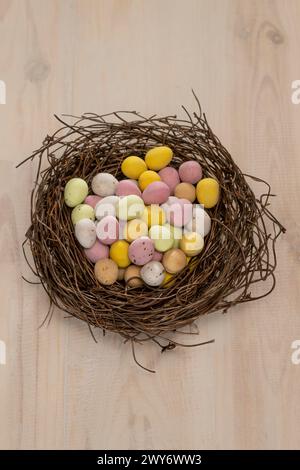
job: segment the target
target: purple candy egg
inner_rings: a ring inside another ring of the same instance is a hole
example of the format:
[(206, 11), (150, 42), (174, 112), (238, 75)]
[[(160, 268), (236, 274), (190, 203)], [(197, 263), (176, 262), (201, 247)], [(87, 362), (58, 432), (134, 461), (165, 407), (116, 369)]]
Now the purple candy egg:
[(182, 182), (187, 182), (193, 184), (197, 183), (202, 177), (202, 169), (199, 163), (195, 161), (186, 161), (180, 165), (178, 172), (179, 172), (179, 176)]
[(84, 252), (86, 256), (91, 262), (95, 263), (99, 260), (101, 259), (108, 258), (109, 256), (109, 250), (108, 246), (104, 245), (98, 240), (96, 240), (95, 244), (90, 248), (84, 250)]
[(170, 190), (169, 186), (165, 183), (161, 181), (157, 181), (150, 183), (143, 192), (142, 197), (146, 205), (147, 204), (160, 204), (165, 203), (168, 199), (170, 195)]
[(119, 181), (116, 188), (116, 192), (115, 192), (117, 196), (121, 196), (134, 195), (141, 196), (141, 192), (139, 188), (136, 183), (135, 183), (131, 180), (125, 180), (127, 179)]
[(119, 234), (119, 225), (118, 221), (114, 216), (108, 215), (101, 219), (98, 223), (96, 227), (96, 234), (98, 238), (102, 243), (106, 245), (110, 245), (116, 241), (118, 240)]
[(163, 253), (161, 252), (159, 252), (155, 250), (152, 258), (153, 261), (161, 261), (163, 257)]
[(158, 173), (161, 179), (161, 181), (168, 185), (170, 189), (170, 195), (174, 194), (174, 190), (176, 186), (180, 183), (180, 180), (178, 172), (175, 168), (171, 167), (168, 166), (159, 171)]
[(139, 266), (144, 265), (148, 262), (152, 260), (154, 253), (154, 244), (152, 240), (148, 237), (140, 237), (132, 242), (129, 247), (128, 255), (131, 262)]

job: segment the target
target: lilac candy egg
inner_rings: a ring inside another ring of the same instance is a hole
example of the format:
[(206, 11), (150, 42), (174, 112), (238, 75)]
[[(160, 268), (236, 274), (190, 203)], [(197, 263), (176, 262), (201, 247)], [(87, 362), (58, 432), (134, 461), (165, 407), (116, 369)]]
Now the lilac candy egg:
[(84, 203), (91, 206), (94, 210), (98, 202), (100, 202), (102, 198), (100, 196), (94, 195), (90, 195), (86, 197)]
[(128, 255), (131, 262), (139, 266), (144, 265), (148, 262), (152, 260), (154, 253), (154, 244), (152, 240), (148, 237), (140, 237), (132, 242), (129, 247)]
[(165, 183), (160, 181), (157, 181), (150, 183), (143, 192), (142, 197), (146, 205), (147, 204), (161, 204), (165, 203), (168, 199), (170, 195), (170, 190), (169, 186)]
[(98, 240), (96, 240), (95, 244), (90, 248), (84, 250), (84, 252), (86, 256), (91, 262), (95, 263), (99, 260), (101, 259), (108, 258), (109, 256), (109, 250), (108, 246), (104, 245)]
[(178, 199), (170, 204), (166, 213), (166, 217), (168, 222), (172, 225), (177, 227), (181, 227), (185, 225), (192, 219), (193, 211), (193, 207), (190, 201), (183, 199)]
[(96, 234), (98, 238), (102, 243), (106, 245), (110, 245), (116, 241), (118, 240), (119, 234), (119, 225), (118, 221), (114, 216), (108, 215), (101, 219), (98, 223), (96, 227)]
[(185, 182), (193, 184), (197, 183), (202, 177), (202, 169), (199, 163), (195, 161), (186, 161), (180, 165), (178, 172), (179, 172), (179, 176), (182, 182)]
[(161, 181), (168, 185), (170, 189), (170, 195), (174, 194), (174, 190), (176, 186), (180, 183), (180, 180), (178, 172), (175, 168), (171, 167), (166, 167), (161, 170), (158, 173), (161, 179)]
[(134, 195), (141, 196), (141, 192), (139, 188), (136, 183), (135, 184), (132, 180), (128, 180), (124, 179), (126, 180), (122, 180), (117, 184), (116, 189), (116, 195), (119, 196), (123, 196)]
[(163, 253), (161, 252), (159, 252), (155, 250), (152, 258), (153, 261), (161, 261), (163, 257)]

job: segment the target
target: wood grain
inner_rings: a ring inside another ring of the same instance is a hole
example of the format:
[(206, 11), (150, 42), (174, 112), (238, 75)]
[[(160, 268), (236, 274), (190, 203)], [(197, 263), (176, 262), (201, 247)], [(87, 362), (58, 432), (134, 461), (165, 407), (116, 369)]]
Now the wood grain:
[[(1, 155), (0, 166), (0, 257), (1, 275), (0, 340), (6, 341), (7, 365), (0, 365), (0, 449), (110, 449), (165, 448), (184, 449), (208, 448), (227, 449), (300, 448), (300, 367), (291, 363), (291, 342), (300, 338), (300, 289), (299, 250), (300, 106), (291, 103), (291, 82), (300, 78), (300, 0), (234, 0), (114, 0), (42, 0), (0, 0), (0, 79), (6, 82), (8, 100), (0, 108)], [(39, 146), (44, 136), (57, 128), (53, 113), (107, 112), (118, 109), (135, 109), (147, 114), (180, 113), (181, 103), (193, 110), (192, 86), (197, 93), (211, 125), (243, 170), (269, 180), (276, 196), (272, 209), (288, 230), (278, 244), (277, 288), (266, 300), (238, 307), (226, 315), (216, 314), (199, 320), (200, 340), (215, 338), (215, 343), (202, 348), (177, 350), (163, 355), (154, 347), (146, 345), (139, 351), (139, 359), (158, 372), (154, 375), (145, 373), (134, 365), (129, 348), (112, 334), (94, 344), (85, 325), (56, 311), (49, 327), (38, 328), (47, 310), (47, 299), (40, 286), (29, 286), (22, 281), (21, 274), (31, 277), (21, 254), (21, 245), (29, 220), (29, 193), (35, 175), (31, 166), (15, 171), (15, 165)]]

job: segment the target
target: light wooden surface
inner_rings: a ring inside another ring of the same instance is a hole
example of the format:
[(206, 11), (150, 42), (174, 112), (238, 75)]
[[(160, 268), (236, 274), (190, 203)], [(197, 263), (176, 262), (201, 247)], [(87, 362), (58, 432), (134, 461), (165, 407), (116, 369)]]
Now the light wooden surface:
[[(0, 366), (0, 448), (21, 449), (172, 448), (176, 449), (215, 448), (256, 449), (300, 448), (300, 366), (291, 362), (291, 342), (300, 338), (299, 242), (300, 106), (291, 102), (291, 82), (300, 78), (300, 0), (204, 0), (110, 0), (56, 0), (0, 0), (0, 77), (7, 85), (7, 103), (0, 106), (1, 159), (0, 164), (0, 262), (1, 270), (0, 339), (7, 344), (7, 364)], [(95, 344), (84, 324), (72, 319), (67, 321), (57, 310), (49, 327), (38, 329), (47, 309), (47, 298), (40, 286), (28, 286), (21, 279), (21, 274), (29, 275), (20, 249), (29, 220), (29, 193), (34, 176), (30, 165), (16, 171), (14, 166), (39, 146), (44, 136), (57, 128), (53, 113), (107, 112), (118, 109), (135, 109), (147, 114), (179, 113), (182, 103), (192, 110), (195, 105), (190, 90), (192, 86), (197, 93), (211, 125), (243, 170), (267, 179), (278, 196), (273, 203), (273, 211), (289, 231), (278, 243), (277, 289), (271, 296), (262, 301), (238, 307), (226, 315), (216, 314), (199, 320), (200, 340), (215, 338), (215, 344), (196, 349), (177, 350), (163, 355), (154, 347), (145, 344), (138, 356), (147, 365), (157, 370), (156, 374), (145, 373), (133, 363), (130, 349), (115, 336), (109, 335)]]

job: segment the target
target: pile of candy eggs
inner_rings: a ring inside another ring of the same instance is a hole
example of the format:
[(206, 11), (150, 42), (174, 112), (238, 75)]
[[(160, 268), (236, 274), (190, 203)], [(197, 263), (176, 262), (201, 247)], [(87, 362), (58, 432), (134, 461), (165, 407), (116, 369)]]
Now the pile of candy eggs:
[(128, 287), (137, 288), (146, 285), (153, 287), (169, 287), (174, 281), (174, 277), (186, 267), (191, 258), (199, 255), (204, 246), (204, 239), (211, 229), (211, 218), (205, 209), (210, 209), (217, 204), (220, 196), (219, 184), (216, 179), (202, 177), (202, 169), (198, 161), (187, 161), (181, 164), (178, 169), (170, 165), (173, 157), (172, 149), (166, 146), (161, 146), (150, 149), (143, 160), (140, 156), (127, 156), (121, 164), (121, 170), (126, 178), (119, 181), (112, 174), (103, 172), (95, 175), (91, 182), (92, 194), (89, 194), (88, 184), (81, 178), (73, 178), (67, 182), (64, 192), (64, 198), (66, 205), (72, 208), (71, 219), (74, 225), (75, 237), (84, 250), (85, 255), (94, 265), (95, 278), (101, 285), (112, 285), (116, 282), (124, 282)]

